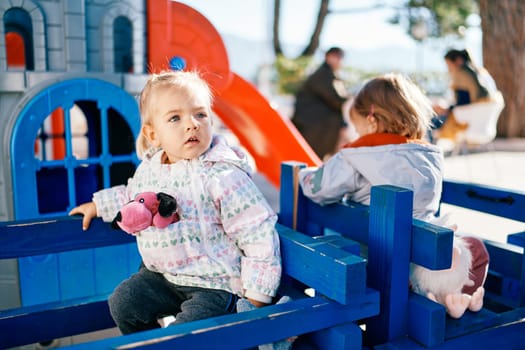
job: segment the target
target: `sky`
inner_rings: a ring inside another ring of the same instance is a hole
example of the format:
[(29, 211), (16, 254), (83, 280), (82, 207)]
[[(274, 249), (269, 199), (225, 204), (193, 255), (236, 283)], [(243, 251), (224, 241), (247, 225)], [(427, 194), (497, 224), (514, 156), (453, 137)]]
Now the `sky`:
[[(323, 46), (336, 46), (359, 48), (369, 48), (385, 42), (392, 42), (407, 47), (414, 45), (413, 41), (406, 35), (401, 27), (388, 24), (387, 19), (394, 13), (392, 8), (387, 7), (372, 11), (355, 11), (348, 13), (335, 13), (328, 16), (326, 20), (321, 39)], [(183, 0), (182, 2), (201, 12), (220, 32), (238, 35), (247, 39), (262, 40), (270, 40), (273, 12), (273, 0), (222, 0), (218, 1), (202, 0)], [(303, 44), (307, 42), (312, 32), (320, 0), (281, 0), (281, 41), (296, 44)], [(371, 1), (367, 0), (331, 0), (330, 9), (336, 10), (362, 9), (370, 7)], [(398, 4), (399, 0), (381, 1), (385, 4)]]
[[(320, 50), (335, 46), (367, 51), (384, 47), (404, 49), (414, 51), (413, 57), (421, 56), (435, 69), (447, 70), (442, 58), (447, 48), (443, 45), (428, 40), (422, 47), (406, 34), (406, 29), (400, 25), (394, 25), (387, 22), (395, 13), (395, 7), (404, 2), (403, 0), (351, 0), (331, 0), (330, 9), (336, 12), (327, 16), (321, 37)], [(194, 8), (206, 17), (215, 27), (221, 35), (228, 34), (250, 40), (267, 42), (270, 49), (274, 0), (178, 0)], [(295, 46), (297, 50), (304, 48), (312, 32), (320, 1), (316, 0), (281, 0), (281, 28), (280, 33), (285, 55), (294, 56), (300, 52), (286, 52)], [(459, 46), (467, 47), (476, 62), (481, 63), (481, 35), (479, 29), (468, 29), (465, 41)], [(365, 11), (378, 2), (384, 6), (371, 10)]]

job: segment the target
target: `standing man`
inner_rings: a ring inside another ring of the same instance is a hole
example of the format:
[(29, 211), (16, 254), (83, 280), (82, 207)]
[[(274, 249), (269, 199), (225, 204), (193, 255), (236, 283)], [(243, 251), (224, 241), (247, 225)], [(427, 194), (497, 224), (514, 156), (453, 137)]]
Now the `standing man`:
[(316, 153), (322, 160), (336, 153), (342, 129), (347, 127), (347, 123), (343, 120), (342, 108), (343, 104), (346, 100), (347, 96), (343, 81), (336, 77), (336, 72), (342, 67), (342, 63), (344, 56), (344, 51), (338, 47), (332, 47), (325, 54), (325, 59), (321, 66), (311, 75), (305, 81), (296, 95), (295, 111), (291, 121)]

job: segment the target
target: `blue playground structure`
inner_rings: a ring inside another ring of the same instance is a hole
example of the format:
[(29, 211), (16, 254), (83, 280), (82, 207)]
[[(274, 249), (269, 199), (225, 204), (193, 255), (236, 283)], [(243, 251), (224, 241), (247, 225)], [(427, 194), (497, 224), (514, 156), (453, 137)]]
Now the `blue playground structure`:
[[(139, 112), (134, 96), (138, 94), (148, 76), (145, 63), (145, 44), (128, 45), (142, 40), (145, 26), (145, 4), (141, 1), (120, 1), (104, 7), (94, 1), (41, 1), (0, 1), (0, 118), (2, 138), (0, 145), (0, 221), (21, 220), (65, 215), (73, 206), (90, 199), (94, 190), (124, 182), (133, 172), (138, 161), (134, 151), (134, 141), (139, 129)], [(121, 279), (129, 275), (141, 263), (135, 244), (124, 246), (95, 250), (91, 249), (57, 254), (46, 254), (0, 261), (0, 309), (32, 305), (110, 292)], [(114, 268), (108, 271), (107, 266), (111, 262), (100, 253), (109, 249)]]

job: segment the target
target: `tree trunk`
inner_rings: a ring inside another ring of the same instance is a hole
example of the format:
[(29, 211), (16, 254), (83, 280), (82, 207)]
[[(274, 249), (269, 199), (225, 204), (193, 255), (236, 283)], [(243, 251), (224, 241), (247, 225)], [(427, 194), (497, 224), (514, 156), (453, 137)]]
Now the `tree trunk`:
[(329, 8), (328, 9), (329, 4), (329, 0), (321, 0), (317, 19), (316, 24), (309, 43), (306, 47), (301, 54), (301, 56), (313, 56), (318, 47), (319, 47), (320, 37), (324, 24), (325, 19), (328, 14)]
[[(316, 23), (315, 27), (308, 44), (302, 52), (299, 57), (309, 56), (313, 56), (318, 48), (320, 41), (320, 37), (324, 24), (325, 19), (329, 12), (329, 8), (328, 8), (330, 0), (321, 0)], [(280, 20), (281, 0), (274, 0), (274, 6), (273, 31), (273, 43), (274, 53), (278, 56), (283, 54), (282, 47), (280, 41), (280, 33), (279, 28), (280, 24)]]
[(281, 4), (280, 0), (274, 0), (274, 6), (273, 31), (273, 42), (274, 52), (276, 56), (276, 57), (282, 54), (282, 49), (280, 41), (279, 29), (280, 23), (280, 14)]
[(522, 80), (525, 73), (525, 25), (524, 21), (525, 9), (525, 0), (479, 0), (479, 4), (483, 37), (482, 36), (483, 57), (484, 65), (493, 76), (499, 89), (504, 97), (506, 106), (501, 115), (498, 124), (498, 137), (525, 137), (525, 85)]

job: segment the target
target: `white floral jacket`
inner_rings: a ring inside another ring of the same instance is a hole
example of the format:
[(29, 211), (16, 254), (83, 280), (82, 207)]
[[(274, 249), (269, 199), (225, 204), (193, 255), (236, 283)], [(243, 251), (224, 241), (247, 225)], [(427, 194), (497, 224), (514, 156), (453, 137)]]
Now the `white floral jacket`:
[(165, 278), (175, 284), (225, 290), (267, 303), (275, 294), (280, 282), (281, 270), (279, 239), (275, 227), (277, 217), (249, 175), (250, 168), (245, 154), (228, 146), (222, 137), (215, 135), (210, 149), (197, 159), (179, 161), (174, 164), (161, 164), (162, 150), (150, 150), (126, 186), (122, 185), (99, 191), (93, 197), (99, 215), (106, 221), (111, 221), (122, 206), (143, 191), (165, 192), (176, 198), (180, 220), (163, 229), (150, 227), (137, 234), (137, 244), (144, 263), (148, 269), (164, 274)]

